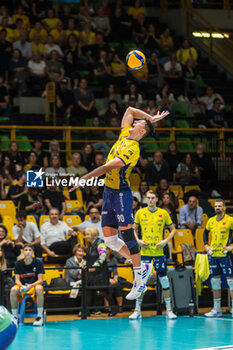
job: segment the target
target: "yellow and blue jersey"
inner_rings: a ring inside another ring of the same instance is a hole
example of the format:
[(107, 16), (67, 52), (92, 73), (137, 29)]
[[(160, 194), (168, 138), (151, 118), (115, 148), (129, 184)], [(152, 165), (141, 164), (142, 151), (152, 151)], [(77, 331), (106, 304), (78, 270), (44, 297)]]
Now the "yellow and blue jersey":
[(112, 189), (118, 189), (118, 190), (130, 187), (129, 178), (132, 170), (137, 163), (140, 155), (140, 150), (138, 141), (133, 140), (128, 138), (129, 134), (130, 125), (126, 125), (121, 131), (120, 135), (118, 139), (112, 147), (108, 155), (107, 162), (108, 162), (118, 157), (123, 161), (124, 165), (122, 168), (114, 169), (107, 173), (105, 179), (105, 185)]
[(163, 248), (158, 248), (157, 243), (164, 239), (164, 230), (165, 226), (168, 226), (172, 224), (172, 220), (166, 210), (159, 208), (154, 212), (149, 211), (148, 207), (137, 210), (135, 217), (135, 224), (139, 225), (141, 229), (142, 235), (142, 240), (148, 243), (148, 246), (141, 247), (141, 256), (152, 256), (154, 257), (159, 256), (163, 256), (164, 254)]
[(215, 257), (225, 257), (226, 255), (223, 251), (223, 247), (230, 245), (233, 229), (233, 217), (230, 216), (226, 214), (220, 221), (217, 221), (216, 216), (210, 218), (207, 222), (206, 226), (206, 230), (210, 231), (211, 235), (211, 241), (210, 245), (213, 249), (213, 253), (212, 256)]

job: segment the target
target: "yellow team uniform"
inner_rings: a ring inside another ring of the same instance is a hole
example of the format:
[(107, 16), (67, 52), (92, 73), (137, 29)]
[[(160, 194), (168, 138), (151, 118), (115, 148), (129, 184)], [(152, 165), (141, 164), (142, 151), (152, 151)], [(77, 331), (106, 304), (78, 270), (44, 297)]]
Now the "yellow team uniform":
[(135, 224), (140, 225), (142, 233), (142, 240), (148, 243), (149, 246), (141, 247), (141, 255), (144, 256), (152, 256), (150, 257), (164, 256), (163, 248), (157, 248), (157, 243), (163, 240), (164, 230), (165, 226), (168, 226), (172, 224), (172, 220), (166, 210), (158, 208), (155, 212), (149, 211), (148, 207), (137, 210), (135, 218)]
[(108, 162), (118, 157), (122, 160), (125, 165), (122, 169), (114, 169), (107, 173), (105, 179), (105, 185), (112, 189), (117, 189), (128, 188), (130, 185), (129, 181), (129, 177), (133, 168), (134, 168), (138, 161), (140, 154), (139, 142), (128, 138), (129, 134), (130, 125), (126, 125), (121, 131), (120, 135), (118, 139), (112, 147), (108, 155), (107, 162)]
[(212, 217), (207, 221), (206, 228), (211, 234), (211, 241), (210, 245), (213, 249), (213, 252), (212, 257), (226, 257), (226, 255), (223, 251), (223, 247), (230, 245), (233, 228), (233, 217), (229, 216), (230, 215), (225, 214), (225, 216), (219, 221), (216, 220), (216, 216)]

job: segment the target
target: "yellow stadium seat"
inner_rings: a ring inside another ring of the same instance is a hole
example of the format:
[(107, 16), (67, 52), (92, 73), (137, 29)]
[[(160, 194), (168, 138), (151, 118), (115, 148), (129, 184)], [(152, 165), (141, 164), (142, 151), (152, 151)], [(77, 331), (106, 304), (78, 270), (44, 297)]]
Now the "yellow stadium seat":
[(208, 220), (209, 219), (206, 213), (203, 213), (203, 217), (202, 215), (203, 219), (203, 225), (202, 223), (203, 228), (205, 228)]
[(130, 186), (133, 191), (138, 191), (139, 189), (140, 184), (141, 180), (141, 179), (138, 173), (131, 173), (130, 177), (129, 178)]
[(183, 200), (179, 198), (178, 201), (179, 201), (179, 205), (177, 209), (177, 211), (179, 211), (182, 205), (183, 206), (185, 204)]
[(49, 215), (42, 215), (40, 216), (39, 227), (41, 227), (46, 221), (47, 223), (50, 219), (49, 220)]
[[(46, 270), (45, 268), (45, 274), (43, 276), (43, 280), (47, 282), (49, 286), (49, 283), (50, 285), (52, 279), (60, 277), (60, 278), (64, 278), (65, 274), (65, 270)], [(48, 291), (47, 293), (51, 295), (64, 294), (70, 294), (70, 290), (58, 290), (56, 291)], [(49, 268), (54, 267), (56, 267), (57, 266), (48, 265)]]
[(189, 229), (177, 229), (174, 238), (174, 247), (176, 252), (177, 250), (179, 245), (184, 244), (182, 243), (192, 244), (194, 247), (194, 241), (192, 233)]
[(63, 194), (65, 198), (65, 200), (70, 200), (70, 197), (68, 187), (64, 187), (63, 190)]
[[(204, 244), (203, 235), (204, 229), (196, 229), (195, 234), (196, 250), (201, 251), (205, 251)], [(208, 241), (209, 245), (211, 241), (211, 233), (209, 233), (209, 237)]]
[[(165, 239), (169, 236), (170, 232), (168, 229), (165, 229), (164, 238)], [(172, 253), (174, 251), (173, 242), (172, 238), (169, 242), (170, 243), (172, 248)]]
[(76, 191), (76, 197), (79, 202), (79, 205), (82, 209), (83, 207), (83, 197), (82, 192), (79, 187)]
[(87, 221), (90, 219), (90, 215), (88, 214), (86, 214), (84, 220)]
[(213, 208), (215, 207), (215, 203), (216, 199), (212, 198), (211, 198), (209, 199), (208, 200), (209, 204), (210, 203)]
[(82, 221), (79, 215), (64, 215), (63, 217), (63, 221), (66, 222), (69, 227), (76, 226), (82, 223)]
[(16, 214), (16, 208), (13, 201), (9, 200), (2, 200), (4, 201), (0, 201), (0, 214), (3, 216), (9, 216), (14, 220), (15, 220)]
[(156, 192), (157, 191), (157, 187), (159, 186), (149, 186), (149, 190), (154, 191), (152, 192)]
[(128, 282), (133, 283), (134, 278), (133, 273), (133, 272), (132, 268), (128, 267), (117, 267), (117, 272), (118, 276), (124, 278)]
[(9, 216), (3, 216), (3, 224), (6, 228), (7, 230), (7, 238), (12, 241), (14, 241), (14, 237), (12, 229), (14, 225), (14, 223), (11, 217)]
[(27, 215), (26, 220), (28, 222), (32, 222), (36, 224), (37, 226), (37, 222), (34, 216), (32, 215)]
[(186, 185), (184, 188), (184, 193), (188, 192), (192, 190), (201, 191), (200, 187), (197, 185)]
[(170, 185), (169, 187), (170, 191), (171, 191), (177, 196), (178, 194), (178, 198), (181, 198), (182, 199), (184, 195), (182, 186), (180, 185)]
[(65, 201), (67, 209), (66, 210), (67, 213), (74, 211), (75, 208), (80, 208), (81, 206), (80, 207), (80, 202), (77, 200), (67, 200)]

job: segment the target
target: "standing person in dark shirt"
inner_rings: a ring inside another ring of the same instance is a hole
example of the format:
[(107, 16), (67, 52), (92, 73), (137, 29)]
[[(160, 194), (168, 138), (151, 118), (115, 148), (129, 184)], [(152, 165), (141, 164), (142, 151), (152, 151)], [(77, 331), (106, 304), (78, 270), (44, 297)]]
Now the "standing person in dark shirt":
[(178, 165), (181, 161), (182, 160), (182, 156), (178, 149), (178, 146), (176, 142), (174, 141), (170, 141), (169, 143), (167, 152), (164, 154), (164, 158), (165, 160), (169, 165), (171, 172), (170, 180), (173, 180), (172, 175), (177, 172), (176, 171)]
[(19, 172), (16, 177), (17, 179), (18, 180), (14, 181), (13, 182), (9, 189), (8, 196), (9, 199), (14, 201), (15, 206), (18, 206), (19, 201), (20, 201), (22, 196), (27, 193), (26, 182), (26, 177), (25, 173), (21, 172)]
[(38, 309), (38, 314), (33, 326), (42, 326), (44, 322), (43, 315), (44, 298), (43, 293), (43, 288), (42, 286), (44, 270), (43, 264), (40, 260), (36, 258), (32, 258), (33, 254), (33, 247), (29, 244), (25, 244), (23, 249), (24, 259), (16, 262), (15, 267), (15, 286), (11, 288), (10, 296), (12, 313), (15, 318), (19, 317), (18, 316), (17, 305), (18, 301), (17, 299), (22, 297), (27, 293), (31, 295), (33, 299), (37, 301)]
[(197, 82), (197, 69), (192, 59), (188, 59), (185, 66), (184, 67), (183, 72), (184, 70), (184, 76), (185, 84), (184, 93), (185, 97), (188, 97), (191, 93), (196, 97), (200, 96), (199, 95), (199, 88)]
[(64, 115), (67, 120), (68, 121), (71, 115), (74, 104), (75, 103), (74, 98), (72, 91), (68, 90), (68, 85), (67, 87), (68, 80), (64, 78), (60, 81), (59, 88), (56, 94), (56, 102), (57, 114), (62, 117), (63, 122), (62, 125), (65, 122)]
[(153, 185), (158, 184), (161, 179), (167, 179), (167, 181), (170, 177), (170, 170), (168, 165), (166, 161), (164, 159), (163, 161), (163, 156), (161, 152), (155, 152), (154, 154), (153, 161), (148, 164), (146, 168), (146, 175), (145, 179), (149, 185)]
[(46, 168), (48, 167), (48, 157), (47, 153), (43, 151), (43, 145), (41, 139), (37, 138), (34, 141), (33, 147), (33, 151), (37, 154), (37, 162), (39, 166)]
[(92, 118), (98, 114), (96, 108), (94, 107), (95, 101), (94, 95), (90, 89), (88, 89), (87, 79), (83, 78), (80, 81), (79, 86), (78, 88), (74, 90), (75, 104), (75, 111), (73, 111), (77, 114), (78, 118), (77, 120), (77, 117), (72, 117), (71, 124), (74, 125), (80, 125), (78, 126), (85, 124), (85, 119), (88, 118)]
[(10, 55), (12, 51), (12, 44), (8, 41), (6, 39), (7, 34), (6, 29), (2, 29), (1, 31), (0, 29), (0, 59), (1, 63), (0, 68), (0, 75), (2, 75), (4, 76), (6, 70), (7, 70), (9, 63)]
[(134, 21), (132, 29), (133, 33), (133, 36), (136, 42), (139, 43), (143, 43), (144, 39), (146, 35), (146, 34), (145, 15), (142, 13), (140, 13), (137, 18), (135, 22)]
[(148, 64), (148, 77), (149, 81), (148, 81), (151, 86), (154, 86), (159, 87), (163, 83), (162, 72), (161, 68), (159, 64), (158, 57), (156, 52), (152, 52), (150, 57), (150, 61)]
[(13, 164), (17, 164), (24, 165), (25, 161), (24, 158), (20, 152), (19, 153), (19, 148), (17, 142), (13, 141), (14, 142), (11, 142), (9, 146), (8, 155), (11, 160)]
[(62, 193), (57, 191), (57, 186), (55, 185), (50, 185), (48, 189), (43, 193), (43, 200), (48, 212), (49, 212), (49, 210), (53, 208), (57, 208), (58, 209), (60, 214), (59, 219), (62, 220), (64, 213), (65, 215), (66, 209), (66, 205), (64, 197)]
[(111, 67), (107, 59), (107, 52), (102, 50), (99, 53), (99, 57), (98, 61), (95, 65), (93, 71), (95, 78), (104, 86), (106, 86), (112, 82), (111, 71)]
[(221, 107), (222, 103), (220, 99), (216, 98), (214, 100), (212, 109), (208, 112), (209, 123), (211, 127), (216, 128), (224, 128), (222, 127), (228, 128), (228, 124), (226, 120), (224, 119), (226, 118), (224, 110), (221, 109)]
[(11, 115), (11, 111), (10, 98), (7, 92), (7, 90), (5, 86), (2, 84), (4, 84), (4, 80), (3, 77), (0, 76), (0, 115), (3, 116), (10, 117)]
[[(96, 35), (96, 39), (95, 44), (89, 46), (91, 53), (90, 51), (91, 58), (92, 58), (96, 61), (98, 60), (100, 53), (100, 51), (104, 51), (108, 53), (108, 54), (111, 53), (111, 50), (109, 46), (105, 41), (104, 39), (104, 35), (101, 33), (97, 33)], [(90, 56), (89, 57), (90, 59)]]
[(156, 33), (156, 29), (154, 24), (152, 23), (150, 23), (148, 27), (146, 35), (144, 41), (145, 49), (147, 49), (149, 53), (154, 52), (158, 52), (159, 54), (160, 43), (160, 39), (157, 37)]
[(118, 41), (123, 39), (129, 39), (131, 36), (131, 28), (132, 24), (127, 15), (123, 13), (123, 12), (122, 8), (118, 7), (116, 7), (112, 16), (111, 17), (111, 28), (112, 28), (110, 36), (111, 37), (111, 41)]

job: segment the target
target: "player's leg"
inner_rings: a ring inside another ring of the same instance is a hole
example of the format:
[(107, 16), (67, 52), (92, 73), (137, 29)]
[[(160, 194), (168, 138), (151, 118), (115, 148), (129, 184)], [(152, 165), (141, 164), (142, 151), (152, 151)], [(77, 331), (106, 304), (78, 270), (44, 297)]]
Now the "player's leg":
[(171, 304), (170, 287), (169, 281), (167, 275), (167, 270), (166, 257), (164, 256), (157, 256), (159, 257), (154, 257), (153, 260), (155, 271), (157, 271), (162, 289), (164, 299), (166, 307), (166, 312), (167, 318), (171, 319), (175, 319), (178, 317), (173, 313)]
[(12, 313), (15, 318), (18, 318), (18, 314), (17, 307), (18, 302), (17, 298), (19, 294), (20, 296), (20, 290), (19, 286), (16, 285), (12, 287), (10, 293), (10, 297), (11, 309)]
[(221, 271), (218, 259), (220, 258), (209, 256), (209, 263), (211, 279), (211, 284), (213, 292), (213, 309), (209, 312), (204, 314), (205, 317), (220, 317), (222, 316), (221, 303), (221, 280), (220, 275), (221, 277)]
[(44, 323), (44, 319), (43, 315), (44, 311), (44, 302), (43, 287), (41, 285), (37, 285), (35, 288), (35, 293), (37, 298), (37, 302), (38, 314), (36, 319), (34, 323), (32, 324), (35, 326), (42, 326)]
[(225, 256), (227, 257), (221, 258), (220, 263), (220, 265), (222, 269), (222, 273), (226, 276), (228, 285), (229, 287), (232, 303), (232, 318), (233, 316), (233, 266), (232, 261), (229, 255)]

